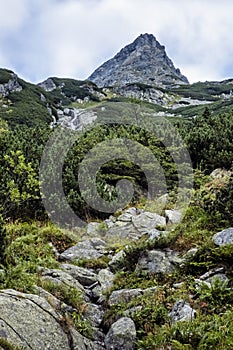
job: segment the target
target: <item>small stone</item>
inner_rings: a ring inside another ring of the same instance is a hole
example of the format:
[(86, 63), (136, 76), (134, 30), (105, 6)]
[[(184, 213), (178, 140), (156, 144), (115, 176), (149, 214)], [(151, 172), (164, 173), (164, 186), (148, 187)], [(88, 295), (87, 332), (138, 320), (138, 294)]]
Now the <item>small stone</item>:
[(194, 319), (196, 312), (195, 310), (191, 308), (190, 304), (184, 301), (184, 300), (180, 300), (176, 302), (172, 310), (169, 314), (169, 315), (174, 323), (178, 321), (186, 321)]
[(168, 224), (176, 224), (180, 223), (180, 222), (182, 218), (182, 213), (178, 210), (165, 210), (165, 214), (166, 220)]

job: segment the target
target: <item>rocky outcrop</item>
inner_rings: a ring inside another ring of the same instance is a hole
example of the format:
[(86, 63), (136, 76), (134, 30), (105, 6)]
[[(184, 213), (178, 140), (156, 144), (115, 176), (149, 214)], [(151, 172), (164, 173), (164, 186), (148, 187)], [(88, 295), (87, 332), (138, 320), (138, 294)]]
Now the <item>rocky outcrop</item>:
[(162, 106), (166, 106), (174, 100), (174, 97), (163, 90), (150, 85), (135, 83), (133, 84), (128, 84), (125, 86), (117, 86), (113, 88), (113, 91), (118, 94), (127, 98), (129, 98), (144, 101), (151, 103), (157, 104)]
[(0, 84), (0, 95), (4, 96), (2, 97), (7, 97), (10, 93), (17, 92), (22, 90), (22, 86), (19, 84), (18, 80), (18, 76), (16, 74), (12, 73), (11, 75), (11, 79), (6, 83), (2, 84)]
[(157, 228), (164, 229), (166, 225), (166, 221), (165, 217), (157, 214), (141, 210), (137, 210), (136, 208), (131, 208), (124, 211), (120, 216), (116, 218), (112, 216), (104, 222), (106, 226), (105, 225), (105, 229), (100, 229), (100, 224), (94, 223), (89, 223), (87, 227), (87, 231), (90, 235), (95, 236), (101, 235), (106, 238), (110, 238), (115, 237), (127, 239), (132, 240), (137, 240), (141, 237), (146, 234), (151, 234), (153, 230)]
[[(1, 310), (0, 329), (0, 337), (6, 339), (10, 343), (28, 350), (48, 349), (53, 350), (69, 350), (73, 349), (73, 340), (72, 333), (65, 324), (62, 315), (56, 312), (45, 299), (36, 295), (17, 292), (13, 290), (4, 290), (0, 292), (0, 306)], [(87, 350), (86, 349), (83, 337), (79, 334), (79, 349)]]
[(161, 45), (152, 34), (145, 34), (139, 36), (134, 42), (126, 46), (111, 59), (106, 62), (94, 71), (92, 75), (88, 79), (96, 84), (100, 87), (119, 86), (123, 86), (134, 83), (138, 83), (150, 85), (167, 86), (173, 84), (188, 84), (188, 80), (180, 72), (180, 70), (175, 68), (172, 62), (168, 57), (165, 50), (165, 47)]
[(57, 88), (55, 84), (52, 79), (53, 78), (49, 78), (44, 81), (38, 84), (38, 86), (42, 87), (45, 91), (50, 92), (56, 89)]

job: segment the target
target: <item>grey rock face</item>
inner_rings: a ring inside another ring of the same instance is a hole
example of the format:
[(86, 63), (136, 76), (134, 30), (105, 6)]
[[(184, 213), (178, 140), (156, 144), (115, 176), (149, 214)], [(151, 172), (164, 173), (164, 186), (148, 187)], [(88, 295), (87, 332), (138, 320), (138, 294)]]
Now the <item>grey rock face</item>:
[(182, 300), (179, 300), (174, 306), (172, 310), (169, 314), (172, 320), (172, 322), (183, 321), (187, 321), (193, 319), (195, 316), (196, 312), (195, 310), (191, 308), (190, 304)]
[(51, 350), (70, 350), (68, 338), (60, 323), (61, 319), (61, 316), (53, 310), (49, 303), (45, 299), (35, 295), (22, 293), (11, 290), (5, 290), (0, 292), (0, 297), (1, 319), (0, 323), (1, 333), (1, 337), (5, 338), (11, 343), (21, 347), (27, 350), (50, 349)]
[(106, 243), (102, 240), (97, 238), (92, 238), (94, 239), (82, 241), (71, 247), (65, 251), (60, 255), (60, 259), (69, 261), (73, 261), (81, 259), (86, 259), (90, 260), (91, 259), (95, 259), (99, 258), (104, 255), (105, 251), (105, 247)]
[(152, 251), (147, 251), (139, 260), (136, 267), (136, 271), (148, 271), (152, 273), (171, 273), (174, 269), (175, 265), (179, 265), (182, 261), (178, 256), (176, 252), (168, 250), (167, 251), (157, 250), (150, 250)]
[(216, 245), (221, 246), (227, 245), (229, 244), (233, 244), (233, 228), (226, 228), (228, 229), (224, 229), (224, 230), (217, 233), (213, 236), (213, 240)]
[(16, 74), (12, 73), (11, 75), (12, 77), (8, 82), (4, 84), (0, 84), (0, 95), (4, 96), (2, 97), (7, 97), (10, 93), (20, 91), (22, 90), (22, 86), (19, 84), (18, 80), (18, 76)]
[(125, 86), (118, 86), (113, 88), (113, 91), (120, 95), (125, 97), (127, 98), (131, 98), (156, 104), (164, 106), (165, 105), (167, 105), (174, 100), (172, 100), (173, 97), (166, 92), (161, 91), (161, 89), (156, 88), (152, 86), (147, 85), (143, 86), (139, 84), (128, 84)]
[(110, 238), (115, 236), (116, 237), (122, 238), (125, 239), (136, 240), (142, 236), (143, 234), (139, 232), (135, 226), (130, 222), (122, 221), (118, 221), (111, 227), (110, 227), (105, 236)]
[(135, 350), (136, 330), (133, 320), (127, 317), (123, 317), (113, 324), (110, 329), (105, 338), (105, 342), (106, 348), (108, 350), (118, 350), (122, 349), (127, 350)]
[(152, 34), (145, 34), (139, 36), (134, 42), (126, 46), (111, 59), (106, 62), (94, 71), (92, 75), (88, 79), (96, 84), (100, 87), (117, 86), (123, 86), (132, 83), (139, 83), (151, 85), (157, 85), (164, 86), (172, 84), (188, 84), (187, 78), (182, 75), (179, 70), (175, 68), (172, 62), (166, 54), (164, 46), (161, 45)]
[(56, 85), (55, 84), (51, 78), (49, 78), (44, 81), (38, 84), (38, 85), (44, 89), (44, 90), (49, 92), (54, 90), (56, 89)]

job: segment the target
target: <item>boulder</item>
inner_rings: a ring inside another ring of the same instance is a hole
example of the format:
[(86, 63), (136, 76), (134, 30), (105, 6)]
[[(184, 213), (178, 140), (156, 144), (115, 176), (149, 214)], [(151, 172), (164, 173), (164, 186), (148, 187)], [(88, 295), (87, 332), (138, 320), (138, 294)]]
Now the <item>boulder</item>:
[(216, 281), (217, 281), (221, 284), (228, 284), (229, 278), (228, 280), (227, 276), (223, 273), (224, 269), (223, 267), (219, 268), (216, 268), (209, 271), (204, 274), (197, 279), (195, 279), (197, 289), (204, 283), (207, 287), (211, 288)]
[(74, 278), (80, 282), (83, 286), (90, 286), (97, 282), (97, 276), (95, 273), (88, 269), (77, 266), (70, 264), (61, 264), (61, 268), (64, 270)]
[(87, 229), (87, 234), (93, 236), (98, 236), (100, 232), (99, 233), (100, 229), (100, 223), (98, 222), (90, 222), (89, 224), (88, 222)]
[(41, 278), (43, 281), (47, 281), (51, 282), (55, 284), (63, 284), (67, 286), (72, 287), (78, 290), (82, 293), (84, 292), (84, 289), (82, 285), (74, 278), (68, 273), (58, 269), (48, 269), (44, 268), (46, 269), (42, 269), (41, 274)]
[(233, 244), (233, 228), (227, 228), (217, 233), (213, 236), (213, 240), (216, 245), (221, 246), (227, 245), (229, 244)]
[(126, 221), (122, 221), (118, 220), (120, 221), (116, 221), (112, 227), (110, 227), (106, 233), (105, 237), (112, 238), (112, 237), (116, 237), (126, 239), (135, 240), (139, 239), (142, 235), (142, 233), (138, 231), (136, 227), (131, 223), (133, 222)]
[[(43, 298), (36, 295), (22, 293), (12, 290), (2, 290), (0, 293), (0, 307), (1, 311), (0, 330), (1, 328), (0, 337), (17, 346), (28, 350), (48, 349), (53, 350), (71, 350), (70, 342), (66, 326), (62, 326), (62, 316), (54, 310), (48, 302)], [(80, 345), (84, 345), (83, 344), (80, 339)], [(83, 348), (80, 346), (79, 350)]]
[(120, 250), (117, 254), (115, 254), (109, 263), (110, 268), (114, 270), (116, 270), (120, 267), (123, 260), (126, 256), (126, 254), (124, 250)]
[(214, 179), (222, 179), (228, 177), (228, 179), (231, 175), (231, 171), (225, 170), (227, 169), (216, 168), (218, 169), (213, 170), (210, 175), (210, 177), (212, 177)]
[(102, 321), (103, 315), (104, 315), (104, 311), (102, 310), (101, 306), (94, 304), (90, 303), (86, 303), (88, 304), (85, 304), (85, 308), (83, 312), (83, 316), (90, 322), (93, 327), (99, 327)]
[(134, 350), (135, 348), (136, 334), (136, 330), (135, 325), (132, 319), (127, 317), (122, 317), (112, 325), (110, 329), (105, 338), (105, 342), (106, 350)]
[(42, 87), (45, 91), (50, 92), (56, 89), (56, 85), (55, 84), (51, 78), (49, 78), (44, 81), (38, 84), (41, 88)]
[(164, 217), (159, 215), (155, 213), (148, 212), (144, 212), (136, 216), (133, 216), (132, 219), (133, 224), (138, 231), (143, 234), (147, 233), (153, 229), (154, 229), (159, 226), (160, 227), (165, 227), (166, 225), (166, 221)]
[(98, 238), (93, 238), (91, 239), (82, 241), (73, 246), (69, 248), (61, 254), (60, 253), (60, 258), (61, 260), (72, 261), (76, 261), (82, 259), (86, 259), (88, 260), (93, 259), (97, 259), (101, 257), (105, 254), (105, 249), (106, 243), (102, 240)]
[(158, 239), (164, 237), (168, 235), (168, 231), (160, 231), (156, 229), (153, 229), (149, 231), (148, 234), (149, 236), (148, 241), (153, 241), (151, 240)]
[(218, 273), (208, 278), (204, 279), (195, 279), (196, 284), (196, 288), (200, 288), (198, 287), (202, 284), (204, 284), (209, 288), (211, 288), (217, 281), (221, 284), (223, 285), (228, 283), (229, 280), (225, 274)]
[(178, 253), (168, 249), (166, 250), (156, 250), (146, 251), (143, 256), (139, 258), (138, 262), (136, 266), (136, 271), (147, 271), (151, 273), (170, 273), (174, 270), (175, 266), (181, 264), (182, 260), (178, 257)]
[(134, 289), (125, 289), (113, 291), (109, 298), (108, 302), (110, 306), (126, 303), (130, 302), (132, 299), (141, 295), (142, 295), (142, 289), (136, 288)]
[(196, 313), (196, 311), (195, 310), (191, 308), (190, 304), (184, 301), (184, 300), (180, 300), (176, 302), (172, 310), (169, 314), (169, 315), (174, 323), (178, 321), (187, 321), (191, 320), (195, 317)]
[(166, 220), (168, 224), (176, 224), (180, 223), (181, 219), (182, 219), (182, 215), (181, 211), (177, 210), (165, 210), (165, 214)]
[(112, 287), (114, 279), (115, 279), (115, 275), (107, 268), (108, 269), (103, 269), (99, 271), (98, 276), (98, 282), (100, 283), (103, 294), (104, 293), (109, 289)]

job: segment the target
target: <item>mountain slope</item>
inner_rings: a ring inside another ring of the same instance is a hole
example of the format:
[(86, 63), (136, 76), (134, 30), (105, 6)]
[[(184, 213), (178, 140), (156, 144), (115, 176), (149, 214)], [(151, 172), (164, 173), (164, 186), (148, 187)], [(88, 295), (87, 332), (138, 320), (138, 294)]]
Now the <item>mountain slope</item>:
[(100, 87), (113, 86), (123, 86), (130, 83), (137, 83), (150, 84), (162, 86), (166, 86), (172, 84), (188, 84), (188, 80), (180, 72), (180, 70), (175, 68), (172, 62), (168, 57), (165, 50), (165, 47), (161, 45), (152, 34), (142, 34), (132, 43), (126, 46), (111, 59), (106, 62), (94, 71), (88, 79), (96, 84)]

